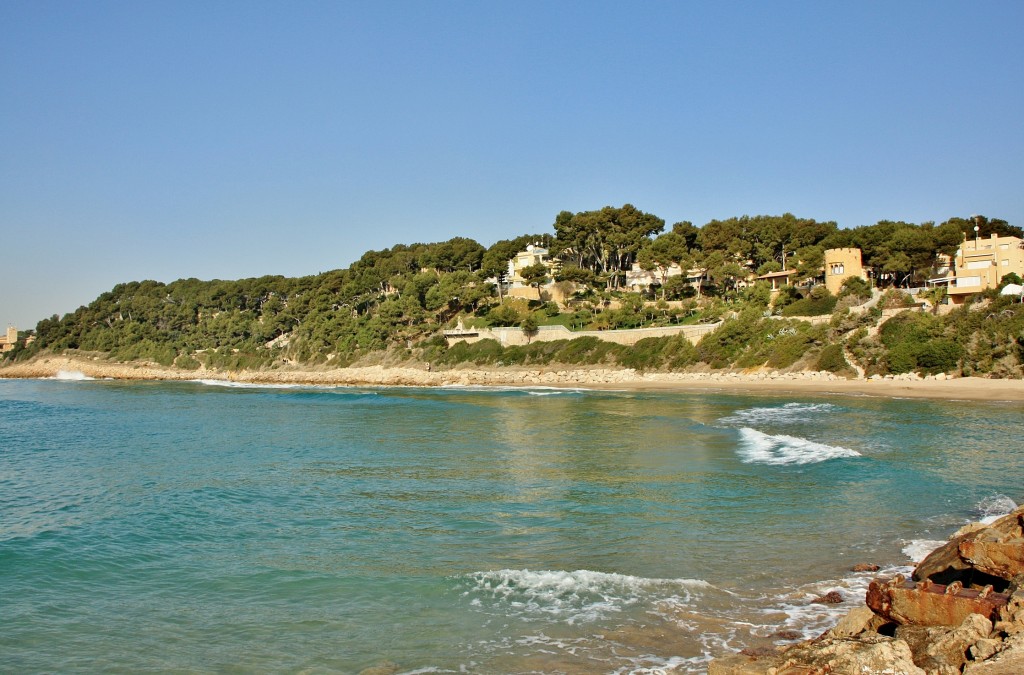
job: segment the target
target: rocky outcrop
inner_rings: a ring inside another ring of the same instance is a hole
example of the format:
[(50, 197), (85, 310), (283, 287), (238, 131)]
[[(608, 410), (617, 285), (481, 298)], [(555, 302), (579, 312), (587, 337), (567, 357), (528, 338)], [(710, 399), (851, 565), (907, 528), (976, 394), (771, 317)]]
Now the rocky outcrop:
[(1024, 506), (991, 524), (973, 524), (964, 528), (919, 564), (911, 577), (879, 578), (872, 581), (863, 606), (855, 608), (834, 627), (816, 639), (785, 647), (738, 654), (716, 659), (709, 665), (709, 675), (823, 675), (833, 673), (932, 675), (1019, 675), (1024, 672)]

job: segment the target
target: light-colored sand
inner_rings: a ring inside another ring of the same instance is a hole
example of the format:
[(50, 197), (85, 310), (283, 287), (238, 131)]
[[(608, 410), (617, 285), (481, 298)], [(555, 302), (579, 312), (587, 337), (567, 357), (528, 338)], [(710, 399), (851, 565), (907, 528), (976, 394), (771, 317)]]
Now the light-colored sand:
[(263, 371), (222, 372), (205, 370), (187, 371), (146, 364), (123, 364), (81, 357), (43, 356), (29, 362), (0, 368), (0, 378), (52, 378), (61, 373), (81, 373), (87, 377), (132, 380), (181, 380), (214, 379), (253, 383), (283, 384), (409, 386), (477, 385), (482, 386), (540, 386), (635, 390), (696, 390), (745, 391), (761, 393), (831, 394), (995, 401), (1024, 401), (1024, 381), (975, 378), (938, 379), (903, 376), (890, 379), (844, 379), (825, 373), (778, 373), (768, 372), (742, 373), (640, 373), (626, 369), (594, 368), (503, 368), (499, 369), (459, 368), (429, 371), (423, 366), (417, 367), (283, 368)]

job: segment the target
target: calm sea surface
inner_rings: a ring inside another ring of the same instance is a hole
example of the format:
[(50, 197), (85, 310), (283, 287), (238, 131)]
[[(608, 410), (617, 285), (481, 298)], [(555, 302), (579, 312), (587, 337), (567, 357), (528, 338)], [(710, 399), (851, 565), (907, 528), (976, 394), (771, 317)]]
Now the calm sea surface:
[[(357, 672), (600, 673), (702, 672), (713, 654), (815, 634), (861, 598), (869, 576), (848, 571), (859, 561), (895, 567), (968, 520), (1004, 512), (1023, 499), (1024, 433), (1020, 404), (693, 394), (567, 392), (549, 390), (286, 388), (225, 386), (212, 382), (0, 381), (0, 671)], [(844, 608), (813, 604), (812, 598), (835, 588), (848, 599)]]

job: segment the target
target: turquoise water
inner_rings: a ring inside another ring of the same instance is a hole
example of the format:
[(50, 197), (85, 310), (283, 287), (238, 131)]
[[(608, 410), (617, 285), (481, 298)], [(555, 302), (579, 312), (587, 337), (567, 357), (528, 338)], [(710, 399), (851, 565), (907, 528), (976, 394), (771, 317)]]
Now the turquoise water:
[[(782, 641), (816, 633), (862, 596), (868, 577), (847, 571), (858, 561), (896, 567), (967, 520), (1008, 510), (1021, 495), (1024, 441), (1019, 404), (835, 398), (525, 390), (230, 387), (213, 383), (142, 383), (0, 380), (0, 653), (5, 671), (357, 672), (376, 666), (383, 672), (564, 673), (703, 672), (709, 657), (727, 650)], [(815, 605), (809, 600), (834, 588), (847, 598), (844, 608)]]

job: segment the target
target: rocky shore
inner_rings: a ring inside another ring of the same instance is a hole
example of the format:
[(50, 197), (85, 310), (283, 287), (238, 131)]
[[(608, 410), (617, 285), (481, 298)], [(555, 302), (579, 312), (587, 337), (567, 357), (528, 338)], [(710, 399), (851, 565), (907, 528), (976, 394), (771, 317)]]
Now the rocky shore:
[(433, 370), (426, 364), (367, 365), (342, 368), (321, 366), (307, 367), (288, 365), (273, 369), (248, 371), (186, 370), (149, 363), (118, 363), (96, 357), (42, 355), (30, 361), (0, 367), (0, 378), (50, 378), (73, 372), (99, 379), (108, 378), (130, 380), (177, 380), (216, 379), (245, 383), (368, 386), (539, 386), (642, 390), (717, 390), (783, 393), (842, 394), (947, 399), (1024, 401), (1024, 381), (947, 377), (943, 375), (922, 378), (915, 375), (848, 379), (826, 372), (780, 372), (768, 370), (647, 373), (626, 369), (596, 367), (586, 368), (553, 367), (547, 368), (507, 367), (490, 369), (468, 366)]
[(876, 578), (869, 587), (864, 605), (851, 610), (836, 626), (815, 639), (784, 647), (747, 651), (714, 660), (709, 667), (709, 675), (824, 675), (828, 674), (925, 675), (1019, 675), (1024, 672), (1024, 506), (990, 524), (974, 523), (959, 530), (947, 543), (930, 554), (915, 569), (912, 577)]

